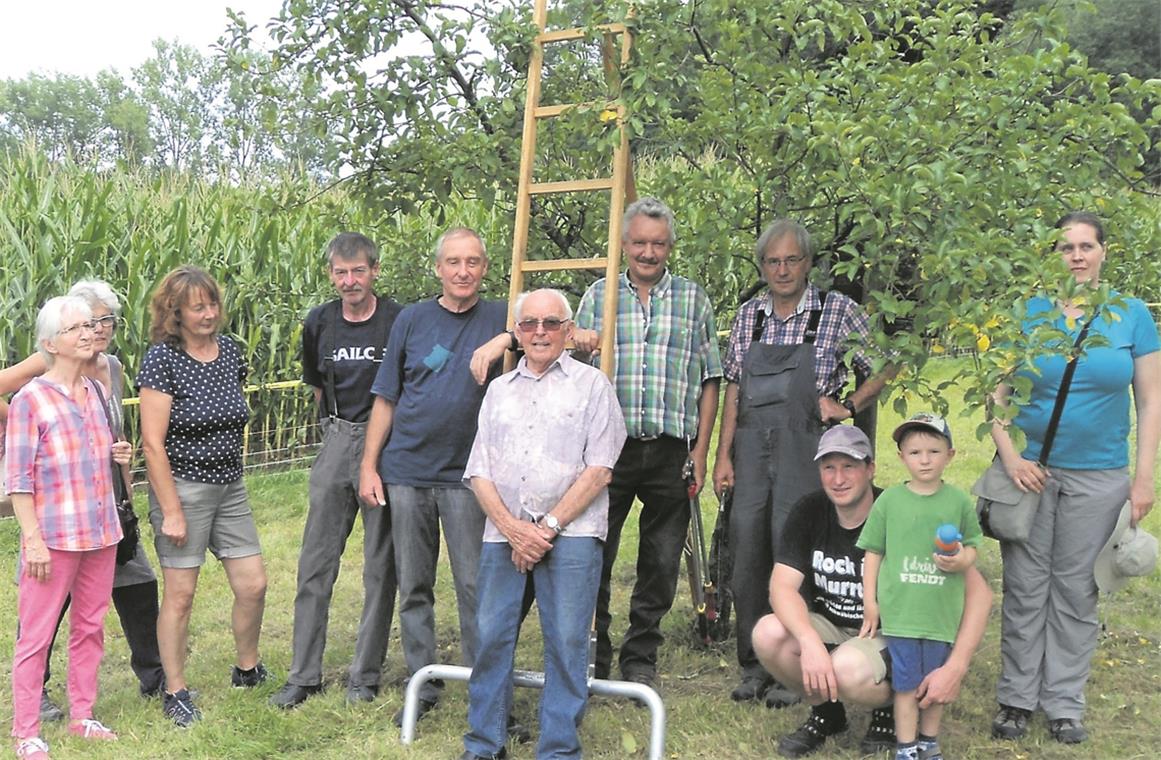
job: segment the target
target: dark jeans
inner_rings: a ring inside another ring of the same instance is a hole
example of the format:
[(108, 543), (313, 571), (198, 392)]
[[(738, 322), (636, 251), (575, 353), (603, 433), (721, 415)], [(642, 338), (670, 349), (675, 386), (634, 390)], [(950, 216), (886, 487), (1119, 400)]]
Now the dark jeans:
[(622, 674), (636, 673), (656, 674), (657, 650), (664, 639), (660, 631), (660, 621), (671, 607), (675, 596), (682, 552), (690, 519), (688, 498), (681, 472), (688, 455), (687, 443), (679, 439), (663, 436), (653, 441), (627, 440), (614, 469), (609, 491), (609, 528), (604, 550), (601, 577), (597, 598), (596, 627), (597, 633), (596, 678), (608, 678), (611, 670), (612, 646), (609, 634), (611, 615), (609, 610), (611, 577), (618, 550), (622, 528), (636, 497), (642, 502), (639, 523), (639, 542), (635, 584), (630, 602), (629, 625), (620, 649), (619, 661)]
[[(152, 692), (161, 686), (163, 675), (157, 641), (156, 630), (158, 611), (158, 584), (156, 580), (143, 583), (112, 588), (112, 600), (117, 612), (131, 654), (130, 665), (139, 681), (141, 692)], [(44, 681), (47, 686), (51, 673), (51, 655), (56, 635), (72, 600), (69, 596), (62, 607), (45, 664)]]

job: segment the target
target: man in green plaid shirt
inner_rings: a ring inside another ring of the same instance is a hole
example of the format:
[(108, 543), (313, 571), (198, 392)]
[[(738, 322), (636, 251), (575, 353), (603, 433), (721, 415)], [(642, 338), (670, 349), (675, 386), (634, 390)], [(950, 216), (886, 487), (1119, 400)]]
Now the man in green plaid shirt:
[[(621, 530), (636, 497), (641, 503), (636, 581), (630, 606), (629, 625), (620, 649), (619, 663), (623, 679), (651, 685), (655, 684), (657, 652), (663, 639), (659, 622), (672, 605), (676, 591), (680, 560), (689, 522), (689, 499), (681, 474), (687, 458), (692, 460), (699, 491), (705, 480), (707, 455), (718, 402), (719, 382), (722, 372), (712, 306), (704, 288), (667, 270), (666, 262), (676, 240), (673, 213), (662, 201), (644, 197), (625, 209), (622, 243), (628, 270), (618, 277), (615, 386), (629, 436), (618, 459), (609, 488), (609, 523), (596, 611), (597, 631), (596, 677), (609, 678), (612, 659), (609, 604), (611, 574), (619, 546)], [(587, 290), (576, 313), (574, 340), (580, 352), (594, 352), (599, 345), (606, 280), (600, 279)], [(599, 354), (592, 361), (600, 366)]]

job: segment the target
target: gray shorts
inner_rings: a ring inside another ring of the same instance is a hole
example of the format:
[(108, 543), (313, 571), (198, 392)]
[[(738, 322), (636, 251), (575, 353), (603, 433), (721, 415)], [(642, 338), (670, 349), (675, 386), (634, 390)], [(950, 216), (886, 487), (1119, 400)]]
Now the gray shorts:
[(200, 567), (205, 561), (205, 553), (208, 548), (219, 560), (240, 558), (261, 554), (261, 549), (243, 478), (224, 485), (189, 481), (174, 477), (174, 482), (187, 524), (187, 539), (184, 546), (177, 547), (161, 533), (162, 512), (152, 487), (149, 492), (149, 517), (154, 533), (154, 540), (159, 563), (163, 567), (188, 569)]

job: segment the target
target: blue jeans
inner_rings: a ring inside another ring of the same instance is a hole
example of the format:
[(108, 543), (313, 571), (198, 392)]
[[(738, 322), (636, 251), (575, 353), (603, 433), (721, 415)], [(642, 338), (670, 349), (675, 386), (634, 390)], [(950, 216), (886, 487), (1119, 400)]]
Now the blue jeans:
[[(486, 517), (471, 491), (463, 487), (423, 488), (389, 484), (388, 489), (399, 594), (398, 610), (404, 656), (409, 675), (436, 661), (434, 606), (437, 561), (440, 549), (440, 523), (446, 540), (455, 589), (460, 629), (462, 658), (465, 665), (472, 666), (477, 648), (476, 621), (476, 579)], [(421, 698), (432, 703), (439, 699), (441, 682), (427, 681), (420, 691)]]
[[(581, 758), (578, 730), (587, 704), (588, 641), (604, 549), (599, 539), (558, 537), (549, 553), (532, 570), (543, 636), (545, 685), (540, 701), (537, 758)], [(511, 560), (511, 547), (506, 543), (486, 543), (482, 550), (478, 580), (479, 605), (478, 612), (479, 648), (469, 684), (469, 731), (464, 738), (465, 749), (478, 755), (491, 756), (505, 747), (507, 718), (512, 703), (514, 655), (519, 625), (519, 613), (527, 576), (518, 572)]]

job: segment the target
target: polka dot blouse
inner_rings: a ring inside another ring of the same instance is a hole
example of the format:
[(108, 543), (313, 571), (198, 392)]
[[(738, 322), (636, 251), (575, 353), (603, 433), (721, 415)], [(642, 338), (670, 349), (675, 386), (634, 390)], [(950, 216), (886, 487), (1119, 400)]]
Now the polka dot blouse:
[(242, 455), (244, 430), (249, 418), (249, 409), (241, 387), (247, 371), (237, 346), (229, 337), (217, 336), (219, 356), (211, 362), (199, 362), (181, 349), (165, 344), (152, 345), (148, 350), (136, 380), (137, 389), (149, 388), (171, 396), (172, 404), (165, 444), (173, 475), (184, 480), (216, 484), (231, 483), (242, 476)]

